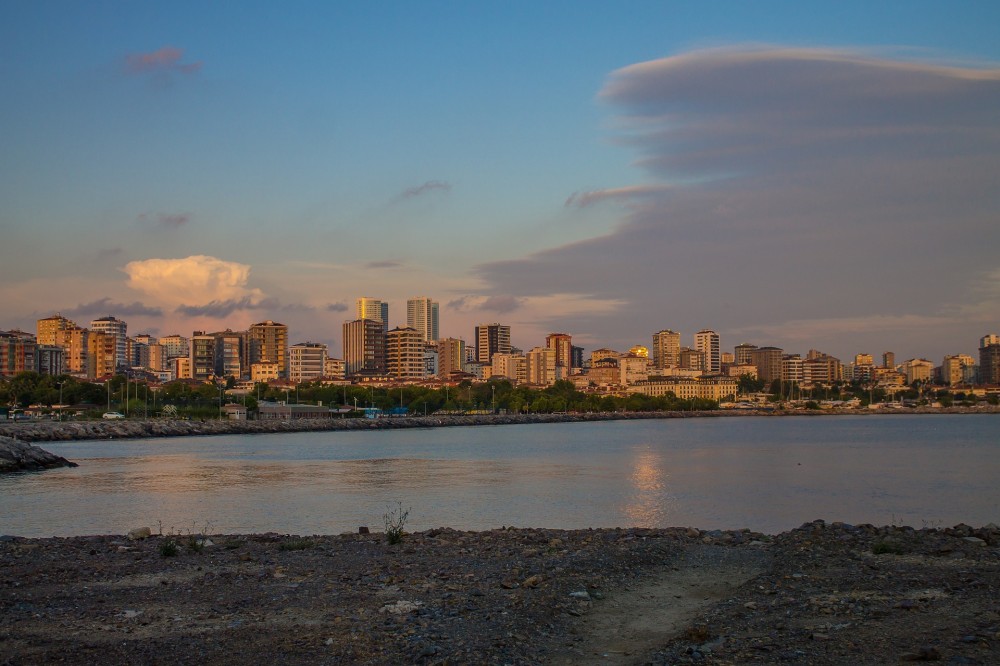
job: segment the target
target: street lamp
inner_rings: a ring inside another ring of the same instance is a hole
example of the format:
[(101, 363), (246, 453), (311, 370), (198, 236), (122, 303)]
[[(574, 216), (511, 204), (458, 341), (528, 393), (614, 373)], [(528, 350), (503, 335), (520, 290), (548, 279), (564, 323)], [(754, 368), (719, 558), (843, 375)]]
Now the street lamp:
[(58, 420), (62, 421), (61, 420), (63, 401), (62, 389), (64, 382), (57, 382), (59, 389), (59, 409)]
[(223, 399), (224, 385), (221, 384), (218, 386), (219, 390), (219, 416), (220, 422), (223, 417), (222, 413)]
[(495, 385), (491, 385), (491, 393), (492, 391), (491, 400), (491, 413), (495, 415), (496, 414), (495, 405)]

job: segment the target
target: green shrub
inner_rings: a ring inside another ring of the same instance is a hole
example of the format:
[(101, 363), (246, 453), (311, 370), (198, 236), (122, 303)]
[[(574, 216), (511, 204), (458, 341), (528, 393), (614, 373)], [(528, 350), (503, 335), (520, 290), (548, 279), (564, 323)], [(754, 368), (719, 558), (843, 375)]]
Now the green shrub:
[(410, 509), (403, 510), (401, 502), (398, 502), (397, 508), (389, 510), (383, 515), (385, 529), (385, 533), (388, 543), (393, 544), (397, 544), (401, 542), (404, 533), (403, 529), (408, 518)]

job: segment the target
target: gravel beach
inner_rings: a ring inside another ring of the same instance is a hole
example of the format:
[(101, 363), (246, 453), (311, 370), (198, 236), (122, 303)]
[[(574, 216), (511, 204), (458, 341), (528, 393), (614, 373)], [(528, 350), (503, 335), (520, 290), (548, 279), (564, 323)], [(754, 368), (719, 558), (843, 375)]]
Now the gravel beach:
[(404, 535), (401, 543), (391, 545), (381, 533), (328, 536), (154, 534), (137, 529), (133, 535), (38, 539), (0, 537), (0, 664), (81, 663), (124, 664), (184, 663), (365, 664), (600, 664), (747, 663), (875, 664), (920, 661), (972, 664), (1000, 664), (1000, 528), (959, 526), (945, 529), (857, 526), (817, 521), (775, 536), (740, 531), (702, 532), (693, 528), (560, 530), (506, 528), (476, 533), (439, 529)]

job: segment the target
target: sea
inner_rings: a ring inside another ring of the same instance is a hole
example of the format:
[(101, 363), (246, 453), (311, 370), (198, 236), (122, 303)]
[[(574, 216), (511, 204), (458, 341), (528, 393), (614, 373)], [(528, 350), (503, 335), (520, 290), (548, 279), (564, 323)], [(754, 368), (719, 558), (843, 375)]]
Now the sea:
[(408, 532), (438, 527), (477, 531), (502, 527), (586, 528), (694, 526), (703, 529), (743, 529), (775, 534), (814, 520), (924, 527), (1000, 523), (1000, 416), (994, 415), (890, 415), (703, 418), (195, 437), (43, 443), (43, 448), (79, 463), (79, 467), (0, 476), (0, 534), (36, 537), (120, 534), (142, 525), (167, 533), (274, 533), (304, 535), (356, 532), (363, 525), (376, 532), (405, 511)]

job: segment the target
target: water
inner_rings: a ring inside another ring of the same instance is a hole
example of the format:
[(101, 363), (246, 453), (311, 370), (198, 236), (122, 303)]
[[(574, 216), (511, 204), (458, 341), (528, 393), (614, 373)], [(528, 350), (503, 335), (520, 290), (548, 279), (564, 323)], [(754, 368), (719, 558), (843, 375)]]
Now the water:
[(504, 525), (563, 528), (631, 526), (687, 526), (779, 532), (815, 519), (936, 526), (1000, 522), (1000, 418), (988, 415), (894, 415), (846, 417), (714, 418), (482, 427), (46, 443), (46, 449), (80, 463), (80, 467), (0, 477), (0, 534), (55, 536), (120, 533), (143, 524), (166, 531), (194, 532), (322, 534), (356, 530), (361, 524), (382, 530), (384, 513), (395, 507), (410, 508), (409, 531), (445, 526), (463, 529), (488, 529)]

